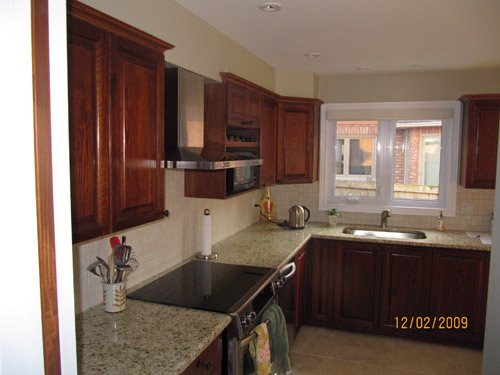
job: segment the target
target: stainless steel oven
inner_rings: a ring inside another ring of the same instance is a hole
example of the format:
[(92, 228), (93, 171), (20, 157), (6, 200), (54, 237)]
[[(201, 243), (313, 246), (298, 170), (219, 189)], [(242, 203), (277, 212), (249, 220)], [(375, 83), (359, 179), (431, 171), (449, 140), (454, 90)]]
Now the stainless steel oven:
[(227, 264), (215, 262), (193, 260), (175, 270), (128, 295), (131, 298), (149, 302), (174, 305), (229, 314), (232, 319), (224, 334), (224, 359), (223, 363), (229, 375), (245, 375), (245, 355), (248, 349), (249, 342), (255, 337), (254, 328), (261, 323), (263, 314), (266, 308), (276, 301), (277, 292), (295, 272), (295, 264), (291, 263), (280, 270), (269, 268)]

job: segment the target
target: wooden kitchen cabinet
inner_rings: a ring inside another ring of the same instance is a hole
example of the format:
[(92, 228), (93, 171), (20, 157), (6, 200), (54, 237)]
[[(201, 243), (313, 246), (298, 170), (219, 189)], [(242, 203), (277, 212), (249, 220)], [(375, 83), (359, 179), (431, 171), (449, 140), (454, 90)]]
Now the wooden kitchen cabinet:
[(222, 374), (222, 339), (220, 335), (209, 345), (183, 373), (183, 375), (218, 375)]
[(462, 137), (461, 158), (461, 185), (467, 188), (474, 188), (495, 189), (497, 150), (499, 130), (500, 112), (500, 94), (485, 94), (483, 95), (466, 95), (459, 98), (463, 103)]
[(401, 322), (401, 318), (424, 317), (429, 315), (429, 306), (431, 275), (432, 249), (415, 247), (399, 246), (385, 246), (383, 257), (380, 321), (380, 328), (382, 332), (403, 336), (424, 334), (425, 330), (404, 330), (396, 327), (396, 318)]
[(317, 239), (313, 239), (312, 246), (308, 254), (308, 264), (307, 279), (306, 283), (307, 287), (307, 298), (306, 321), (310, 324), (322, 326), (333, 326), (335, 282), (336, 245), (336, 241)]
[(261, 126), (260, 149), (260, 156), (264, 161), (263, 165), (260, 168), (260, 177), (259, 181), (261, 187), (276, 185), (276, 178), (277, 134), (277, 101), (272, 96), (265, 96), (262, 98), (261, 109)]
[(467, 319), (467, 328), (446, 327), (446, 319), (442, 329), (434, 329), (431, 333), (433, 338), (443, 342), (460, 343), (477, 346), (482, 346), (484, 334), (488, 283), (489, 265), (489, 252), (452, 250), (448, 249), (434, 251), (430, 298), (430, 315), (434, 317)]
[(319, 110), (321, 101), (316, 99), (306, 99), (300, 98), (282, 97), (279, 102), (278, 110), (277, 153), (277, 180), (278, 184), (308, 183), (315, 182), (318, 178), (319, 138)]
[[(386, 334), (468, 346), (481, 347), (484, 335), (489, 263), (489, 252), (393, 245), (381, 245), (372, 243), (313, 239), (308, 255), (308, 270), (306, 276), (306, 322), (312, 325)], [(467, 318), (467, 327), (454, 328), (453, 324), (463, 324), (462, 318)], [(401, 327), (402, 318), (408, 318), (406, 329)], [(423, 328), (424, 317), (430, 319), (430, 324)], [(444, 327), (439, 328), (440, 318), (444, 318)], [(432, 330), (432, 320), (436, 317), (436, 326)], [(419, 318), (421, 328), (415, 328)], [(414, 327), (409, 329), (411, 319)], [(396, 327), (396, 317), (400, 326)]]
[(72, 216), (74, 243), (162, 218), (164, 207), (164, 188), (162, 163), (163, 157), (164, 58), (162, 53), (173, 46), (76, 1), (70, 1), (68, 7), (69, 126), (70, 130)]
[(337, 242), (337, 248), (335, 274), (336, 280), (334, 310), (334, 318), (335, 326), (364, 331), (372, 331), (378, 327), (381, 271), (381, 253), (379, 245), (353, 242)]
[(255, 89), (248, 85), (240, 83), (240, 78), (228, 73), (221, 73), (226, 87), (226, 117), (228, 126), (260, 126), (260, 94), (259, 90)]

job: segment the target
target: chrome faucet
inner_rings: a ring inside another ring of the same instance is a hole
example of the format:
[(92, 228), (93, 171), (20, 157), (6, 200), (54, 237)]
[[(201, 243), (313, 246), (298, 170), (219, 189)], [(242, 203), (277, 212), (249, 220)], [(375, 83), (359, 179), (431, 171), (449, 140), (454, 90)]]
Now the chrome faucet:
[(386, 227), (387, 229), (387, 218), (390, 217), (391, 217), (391, 210), (383, 210), (381, 214), (381, 228), (385, 229)]

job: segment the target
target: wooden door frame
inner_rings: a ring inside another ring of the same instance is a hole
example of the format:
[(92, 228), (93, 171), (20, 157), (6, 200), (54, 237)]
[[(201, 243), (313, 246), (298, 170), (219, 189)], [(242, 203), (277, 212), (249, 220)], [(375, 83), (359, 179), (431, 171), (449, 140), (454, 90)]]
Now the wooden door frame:
[(53, 197), (52, 174), (52, 156), (51, 133), (50, 104), (49, 38), (48, 7), (48, 0), (31, 0), (32, 20), (32, 52), (34, 119), (34, 146), (38, 243), (40, 282), (41, 312), (43, 339), (44, 367), (46, 374), (61, 374), (58, 309), (56, 275), (55, 244)]

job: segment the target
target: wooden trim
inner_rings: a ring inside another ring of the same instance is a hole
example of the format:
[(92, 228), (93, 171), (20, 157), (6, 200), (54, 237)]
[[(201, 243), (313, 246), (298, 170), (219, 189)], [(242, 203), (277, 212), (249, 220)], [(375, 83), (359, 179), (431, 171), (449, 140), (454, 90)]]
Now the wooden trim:
[(166, 50), (174, 48), (173, 45), (142, 31), (119, 20), (82, 3), (74, 0), (70, 0), (68, 3), (68, 13), (81, 20), (91, 23), (97, 27), (119, 36), (156, 50), (162, 53)]
[(319, 99), (313, 98), (292, 97), (288, 96), (280, 96), (278, 101), (288, 104), (296, 104), (315, 105), (319, 105), (323, 104), (323, 101)]
[(232, 73), (226, 72), (221, 72), (220, 74), (222, 78), (223, 82), (228, 81), (234, 82), (256, 90), (263, 94), (270, 96), (277, 100), (280, 96), (274, 92), (260, 86), (256, 84), (238, 76)]
[(48, 21), (48, 0), (31, 0), (32, 14), (32, 54), (33, 78), (34, 124), (36, 196), (40, 285), (44, 362), (45, 374), (61, 374), (59, 338), (55, 253), (54, 216), (53, 205), (51, 139), (50, 104), (49, 38)]

